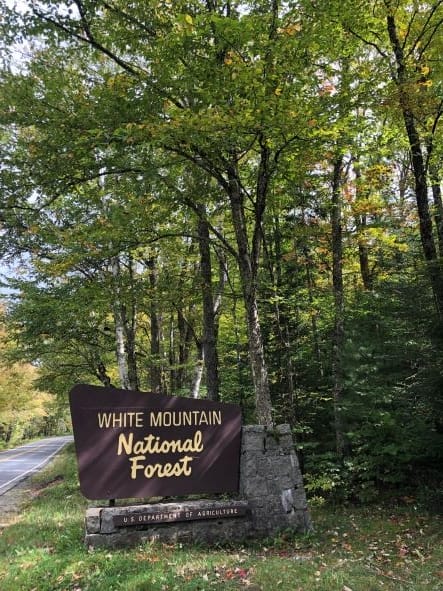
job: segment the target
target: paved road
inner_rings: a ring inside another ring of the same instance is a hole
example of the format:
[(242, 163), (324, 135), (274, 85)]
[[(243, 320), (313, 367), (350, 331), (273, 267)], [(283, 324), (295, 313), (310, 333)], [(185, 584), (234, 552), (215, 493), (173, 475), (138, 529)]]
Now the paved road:
[(25, 478), (38, 471), (62, 449), (65, 445), (74, 439), (70, 436), (54, 437), (44, 439), (12, 449), (0, 452), (0, 496), (13, 487)]

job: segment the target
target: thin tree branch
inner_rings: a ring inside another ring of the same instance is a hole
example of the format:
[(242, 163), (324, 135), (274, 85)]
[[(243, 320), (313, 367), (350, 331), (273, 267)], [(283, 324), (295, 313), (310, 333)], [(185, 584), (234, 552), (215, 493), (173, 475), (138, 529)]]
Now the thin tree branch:
[[(171, 183), (164, 177), (159, 176), (160, 180), (169, 188), (179, 195), (180, 200), (186, 205), (199, 217), (202, 216), (198, 206), (177, 187)], [(233, 257), (237, 259), (237, 253), (235, 250), (226, 239), (219, 231), (219, 230), (208, 221), (208, 226), (210, 230), (224, 247)]]
[[(421, 42), (423, 38), (428, 31), (428, 27), (431, 21), (439, 7), (443, 4), (443, 0), (439, 0), (432, 8), (429, 13), (420, 33), (416, 37), (415, 41), (406, 55), (407, 58), (413, 53)], [(420, 56), (422, 56), (424, 52), (429, 45), (432, 39), (439, 28), (443, 22), (443, 17), (434, 25), (432, 34), (430, 36), (425, 45), (420, 52)]]
[(412, 26), (416, 16), (417, 16), (418, 12), (417, 8), (416, 10), (415, 8), (414, 11), (411, 18), (410, 18), (405, 36), (403, 44), (403, 49), (406, 47), (407, 41), (412, 29)]
[(115, 14), (122, 16), (125, 19), (132, 24), (134, 24), (142, 29), (149, 34), (152, 38), (156, 38), (156, 32), (153, 28), (142, 22), (138, 19), (112, 4), (108, 2), (103, 1), (102, 3), (104, 7)]
[(88, 29), (85, 29), (86, 37), (76, 32), (60, 22), (52, 18), (33, 7), (33, 13), (39, 18), (67, 34), (67, 35), (93, 47), (110, 58), (110, 59), (116, 63), (123, 69), (132, 75), (139, 78), (141, 74), (129, 64), (100, 43), (96, 41), (94, 37), (88, 35)]
[(348, 26), (344, 26), (345, 30), (347, 31), (366, 44), (374, 48), (382, 57), (387, 58), (389, 57), (387, 53), (383, 51), (377, 43), (370, 41), (349, 27)]

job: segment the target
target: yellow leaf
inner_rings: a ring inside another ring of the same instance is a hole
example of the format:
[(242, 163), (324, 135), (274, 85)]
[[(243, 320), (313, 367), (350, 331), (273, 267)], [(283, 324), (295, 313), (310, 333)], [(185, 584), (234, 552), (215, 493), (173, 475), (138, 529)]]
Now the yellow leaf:
[(185, 20), (189, 25), (193, 25), (193, 19), (191, 15), (187, 14), (186, 14), (184, 18), (185, 18)]
[(233, 63), (233, 59), (234, 55), (233, 52), (229, 51), (228, 51), (224, 59), (224, 64), (226, 65), (230, 65)]
[(274, 94), (277, 96), (280, 96), (282, 93), (283, 92), (282, 88), (279, 87), (274, 90)]
[(431, 80), (425, 80), (425, 81), (418, 83), (423, 87), (431, 87), (433, 85), (433, 81)]
[(302, 27), (300, 23), (292, 23), (287, 26), (282, 28), (278, 28), (278, 32), (285, 35), (292, 36), (296, 33), (301, 31)]

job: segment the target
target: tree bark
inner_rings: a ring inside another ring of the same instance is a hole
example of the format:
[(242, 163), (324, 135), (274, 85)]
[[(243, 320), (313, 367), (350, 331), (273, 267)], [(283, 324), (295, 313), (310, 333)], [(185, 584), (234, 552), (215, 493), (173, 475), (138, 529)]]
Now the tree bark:
[(440, 184), (437, 180), (432, 183), (432, 191), (434, 203), (435, 212), (434, 217), (438, 240), (439, 248), (439, 253), (440, 257), (443, 257), (443, 208), (442, 193)]
[(439, 174), (435, 166), (430, 166), (430, 171), (431, 187), (434, 205), (434, 221), (436, 230), (439, 249), (439, 254), (440, 258), (443, 257), (443, 207), (442, 194)]
[[(369, 253), (368, 248), (364, 240), (360, 234), (364, 231), (367, 225), (367, 216), (365, 214), (355, 216), (355, 220), (358, 237), (358, 248), (360, 273), (363, 284), (365, 290), (371, 291), (373, 287), (373, 279), (369, 264)], [(356, 201), (359, 201), (361, 190), (360, 186), (361, 182), (361, 173), (360, 166), (357, 159), (354, 165), (354, 170), (356, 178)]]
[(130, 389), (135, 390), (139, 389), (138, 371), (137, 367), (136, 348), (136, 333), (137, 311), (137, 307), (136, 298), (134, 294), (134, 270), (132, 257), (129, 257), (129, 264), (130, 292), (131, 297), (129, 318), (126, 317), (125, 329), (126, 337), (127, 361), (128, 367), (128, 377)]
[[(255, 400), (256, 420), (262, 425), (273, 425), (271, 398), (260, 323), (257, 299), (257, 274), (260, 250), (261, 222), (265, 204), (261, 201), (255, 204), (255, 223), (252, 249), (249, 248), (247, 223), (246, 223), (244, 203), (245, 196), (241, 188), (235, 165), (229, 167), (229, 196), (231, 211), (238, 251), (238, 262), (247, 322), (249, 351), (251, 370), (255, 394)], [(265, 181), (259, 176), (260, 197), (263, 198), (266, 190)]]
[(200, 395), (200, 387), (202, 379), (204, 366), (204, 352), (203, 348), (202, 343), (198, 343), (197, 346), (198, 353), (196, 363), (194, 368), (194, 372), (190, 391), (191, 397), (197, 399)]
[(206, 371), (207, 398), (215, 401), (219, 400), (219, 384), (217, 342), (216, 312), (213, 294), (212, 281), (212, 271), (210, 247), (210, 239), (209, 228), (204, 209), (204, 205), (200, 207), (200, 216), (198, 222), (198, 236), (200, 259), (201, 286), (203, 306), (203, 327), (202, 350), (202, 358)]
[[(179, 337), (178, 350), (178, 369), (174, 372), (175, 378), (175, 389), (182, 390), (185, 386), (187, 370), (187, 365), (192, 341), (193, 331), (190, 326), (188, 321), (187, 321), (182, 307), (178, 307), (177, 312), (177, 325)], [(191, 310), (189, 308), (188, 312), (190, 317)], [(194, 306), (190, 306), (191, 309)]]
[(161, 323), (159, 317), (157, 306), (154, 295), (157, 287), (157, 278), (156, 265), (154, 257), (150, 257), (145, 262), (149, 275), (149, 283), (151, 295), (149, 306), (150, 328), (150, 355), (151, 359), (150, 364), (150, 390), (156, 393), (160, 393), (162, 389), (161, 351)]
[(106, 367), (101, 359), (97, 359), (96, 362), (96, 366), (94, 370), (94, 372), (101, 383), (106, 387), (114, 387), (111, 381), (110, 377), (107, 373)]

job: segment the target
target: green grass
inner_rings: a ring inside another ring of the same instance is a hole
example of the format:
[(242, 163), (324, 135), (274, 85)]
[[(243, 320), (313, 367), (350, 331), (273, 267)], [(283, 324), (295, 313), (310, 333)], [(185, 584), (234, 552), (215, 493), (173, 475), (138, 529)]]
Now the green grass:
[(68, 448), (37, 481), (38, 494), (25, 509), (19, 521), (0, 532), (0, 591), (204, 591), (208, 590), (293, 591), (443, 591), (443, 519), (418, 508), (413, 501), (398, 507), (394, 503), (366, 508), (320, 508), (313, 511), (315, 532), (304, 536), (282, 535), (274, 539), (226, 548), (183, 547), (160, 545), (142, 545), (136, 548), (116, 551), (102, 550), (89, 551), (83, 544), (83, 522), (86, 502), (79, 493), (73, 450)]

